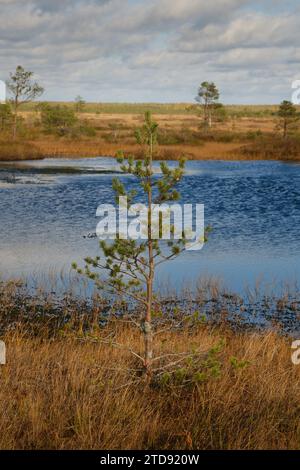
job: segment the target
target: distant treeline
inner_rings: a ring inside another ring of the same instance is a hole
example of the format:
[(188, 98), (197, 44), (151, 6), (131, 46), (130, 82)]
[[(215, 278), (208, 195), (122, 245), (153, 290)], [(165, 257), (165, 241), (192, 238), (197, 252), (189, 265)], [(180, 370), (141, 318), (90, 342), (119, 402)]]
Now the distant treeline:
[[(199, 107), (197, 104), (181, 103), (92, 103), (86, 102), (82, 108), (81, 113), (96, 113), (100, 114), (104, 113), (109, 114), (144, 114), (147, 110), (155, 114), (179, 114), (194, 115)], [(224, 105), (227, 113), (228, 117), (270, 117), (275, 116), (278, 111), (279, 105)], [(23, 104), (22, 111), (34, 111), (40, 103), (36, 102)], [(63, 105), (74, 108), (74, 101), (70, 102), (51, 102), (50, 105)], [(300, 106), (297, 106), (297, 107), (300, 112)]]

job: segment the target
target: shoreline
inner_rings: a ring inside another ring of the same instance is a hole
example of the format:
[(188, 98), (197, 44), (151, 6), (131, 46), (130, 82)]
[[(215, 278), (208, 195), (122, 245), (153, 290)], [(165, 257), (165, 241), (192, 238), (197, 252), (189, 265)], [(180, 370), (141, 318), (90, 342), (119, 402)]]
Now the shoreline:
[[(236, 333), (254, 333), (263, 334), (269, 332), (291, 337), (300, 333), (299, 322), (298, 318), (300, 309), (300, 290), (287, 283), (285, 288), (276, 292), (268, 292), (264, 285), (254, 294), (249, 295), (246, 290), (244, 292), (234, 291), (223, 284), (212, 280), (207, 285), (205, 277), (199, 277), (198, 283), (182, 290), (170, 291), (170, 293), (156, 291), (162, 317), (158, 317), (155, 321), (159, 323), (171, 323), (174, 319), (172, 312), (176, 311), (177, 318), (189, 317), (191, 309), (197, 313), (197, 322), (208, 325), (212, 328), (225, 326)], [(106, 325), (104, 318), (108, 319), (114, 316), (116, 298), (104, 296), (90, 286), (86, 286), (83, 280), (76, 277), (70, 278), (69, 283), (63, 288), (59, 284), (58, 279), (52, 276), (43, 280), (12, 277), (8, 279), (0, 279), (0, 298), (10, 299), (9, 305), (13, 307), (15, 314), (11, 316), (9, 309), (0, 321), (0, 331), (5, 332), (10, 330), (10, 325), (16, 321), (21, 325), (38, 330), (46, 322), (51, 331), (56, 331), (58, 323), (62, 325), (68, 320), (69, 305), (73, 305), (72, 309), (80, 311), (84, 305), (82, 319), (85, 328), (89, 328), (89, 318), (95, 318), (94, 312), (100, 304), (105, 314), (99, 324)], [(130, 316), (138, 321), (139, 311), (134, 303), (126, 301), (123, 306), (123, 316)], [(39, 310), (39, 315), (35, 316), (35, 305)], [(100, 320), (102, 316), (100, 308), (97, 316)], [(257, 317), (257, 309), (261, 314)]]
[[(94, 158), (109, 157), (114, 158), (118, 150), (122, 149), (126, 155), (133, 154), (139, 159), (140, 149), (137, 145), (131, 144), (103, 144), (96, 142), (87, 142), (81, 141), (75, 142), (25, 142), (28, 146), (27, 155), (15, 156), (10, 154), (0, 156), (0, 162), (17, 162), (33, 160), (56, 159), (65, 158), (74, 159), (85, 158), (90, 159)], [(261, 153), (257, 152), (253, 155), (242, 151), (244, 149), (250, 148), (251, 144), (231, 143), (206, 142), (201, 146), (191, 145), (160, 145), (155, 160), (177, 160), (183, 156), (188, 160), (203, 161), (215, 161), (219, 160), (228, 161), (254, 161), (267, 160), (271, 161), (300, 162), (300, 153), (298, 157), (285, 158), (272, 155), (268, 158), (263, 151)], [(35, 150), (31, 154), (31, 148)]]

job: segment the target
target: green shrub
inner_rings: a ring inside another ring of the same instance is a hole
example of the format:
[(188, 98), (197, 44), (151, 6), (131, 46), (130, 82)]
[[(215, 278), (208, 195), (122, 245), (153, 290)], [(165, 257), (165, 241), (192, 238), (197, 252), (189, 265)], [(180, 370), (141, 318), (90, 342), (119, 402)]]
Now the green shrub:
[(41, 116), (41, 123), (45, 132), (48, 133), (54, 133), (61, 136), (66, 135), (71, 133), (74, 128), (78, 121), (78, 120), (73, 109), (68, 107), (64, 105), (58, 105), (52, 106), (46, 103), (45, 103), (40, 106)]
[(160, 145), (169, 145), (188, 144), (193, 145), (198, 144), (198, 145), (202, 143), (200, 133), (187, 128), (183, 128), (179, 130), (163, 129), (159, 130), (157, 138)]
[(12, 118), (13, 118), (10, 106), (7, 104), (1, 104), (0, 102), (0, 131), (5, 131), (9, 129), (11, 127), (12, 123)]
[(258, 130), (254, 131), (248, 131), (246, 135), (246, 138), (249, 140), (254, 140), (258, 138), (258, 137), (262, 137), (262, 135), (263, 135), (261, 130)]
[(89, 125), (88, 121), (79, 121), (75, 113), (74, 109), (64, 105), (58, 105), (52, 106), (45, 102), (44, 104), (40, 105), (41, 119), (41, 123), (43, 128), (46, 133), (59, 135), (60, 136), (67, 136), (73, 138), (78, 138), (81, 136), (94, 137), (96, 133), (95, 129)]

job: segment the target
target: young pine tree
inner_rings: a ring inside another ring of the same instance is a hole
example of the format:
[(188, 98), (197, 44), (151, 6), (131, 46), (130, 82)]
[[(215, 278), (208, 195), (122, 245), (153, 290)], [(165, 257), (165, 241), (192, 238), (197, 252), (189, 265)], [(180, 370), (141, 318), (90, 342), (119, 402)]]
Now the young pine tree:
[(38, 83), (33, 81), (33, 72), (25, 70), (22, 66), (17, 66), (15, 73), (10, 73), (10, 79), (6, 82), (7, 88), (12, 97), (10, 101), (12, 106), (13, 112), (13, 139), (16, 139), (17, 135), (18, 112), (20, 107), (22, 104), (32, 102), (43, 94), (44, 90)]
[(300, 116), (295, 105), (291, 102), (286, 100), (284, 100), (280, 105), (279, 109), (277, 113), (277, 114), (279, 118), (278, 127), (282, 132), (283, 138), (286, 139), (288, 135), (289, 130), (295, 127), (296, 123), (300, 120)]
[[(136, 161), (133, 157), (125, 158), (121, 151), (118, 155), (118, 160), (124, 173), (133, 175), (137, 178), (146, 197), (148, 210), (148, 218), (146, 226), (147, 238), (138, 240), (124, 239), (120, 235), (114, 240), (100, 240), (100, 246), (104, 255), (85, 259), (86, 264), (84, 270), (78, 269), (76, 265), (72, 266), (81, 274), (84, 274), (94, 281), (97, 288), (107, 290), (113, 295), (118, 294), (139, 305), (140, 315), (140, 327), (144, 340), (144, 349), (143, 354), (135, 354), (143, 363), (143, 367), (147, 376), (151, 378), (153, 357), (153, 310), (156, 302), (156, 298), (153, 290), (156, 270), (157, 266), (167, 261), (175, 258), (185, 249), (186, 243), (184, 232), (181, 239), (172, 237), (162, 250), (160, 239), (153, 236), (154, 229), (152, 219), (153, 204), (160, 204), (179, 200), (180, 196), (175, 187), (184, 175), (184, 159), (180, 160), (176, 168), (171, 168), (164, 162), (160, 163), (161, 175), (155, 174), (153, 168), (153, 159), (155, 152), (158, 125), (153, 121), (150, 113), (146, 113), (144, 124), (141, 129), (136, 132), (136, 139), (143, 149), (143, 158)], [(113, 179), (113, 186), (117, 204), (121, 196), (127, 196), (130, 205), (136, 197), (136, 192), (126, 190), (122, 182), (118, 179)], [(162, 230), (161, 224), (159, 230), (160, 234)]]
[(195, 100), (202, 105), (203, 109), (203, 115), (204, 123), (206, 127), (211, 128), (212, 124), (214, 111), (218, 109), (218, 102), (220, 95), (219, 91), (215, 83), (206, 81), (202, 82), (198, 90), (198, 93)]

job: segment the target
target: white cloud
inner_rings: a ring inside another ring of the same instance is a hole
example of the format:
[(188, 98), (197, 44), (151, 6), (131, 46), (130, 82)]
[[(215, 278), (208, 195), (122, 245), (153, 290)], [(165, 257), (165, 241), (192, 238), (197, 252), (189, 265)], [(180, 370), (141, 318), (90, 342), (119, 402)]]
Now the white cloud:
[(240, 17), (240, 16), (232, 20), (225, 25), (210, 23), (200, 30), (192, 26), (185, 30), (181, 37), (176, 40), (174, 47), (185, 52), (218, 51), (222, 51), (235, 48), (244, 48), (277, 47), (282, 47), (296, 45), (300, 35), (298, 26), (299, 22), (299, 17), (292, 14), (287, 14), (278, 16), (274, 16), (262, 14), (251, 13)]
[[(223, 91), (224, 101), (250, 101), (279, 101), (289, 90), (289, 83), (297, 76), (300, 47), (298, 25), (300, 12), (292, 10), (292, 3), (284, 14), (276, 9), (276, 2), (245, 0), (161, 0), (0, 0), (1, 17), (6, 19), (0, 23), (0, 79), (4, 78), (19, 64), (35, 71), (47, 90), (46, 99), (71, 99), (79, 93), (89, 100), (111, 100), (134, 101), (142, 100), (165, 101), (193, 100), (198, 84), (205, 79), (215, 80)], [(263, 4), (270, 6), (267, 11), (262, 8)]]

